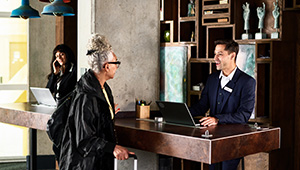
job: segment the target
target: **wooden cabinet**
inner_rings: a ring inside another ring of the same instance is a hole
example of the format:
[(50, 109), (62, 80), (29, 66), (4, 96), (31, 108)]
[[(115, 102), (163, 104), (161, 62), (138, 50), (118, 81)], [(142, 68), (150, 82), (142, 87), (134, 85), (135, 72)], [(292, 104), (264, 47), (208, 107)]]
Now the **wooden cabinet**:
[[(245, 34), (244, 27), (243, 10), (242, 6), (247, 2), (249, 3), (250, 9), (250, 17), (249, 24), (250, 26), (249, 33), (252, 34), (253, 38), (255, 37), (255, 33), (259, 32), (258, 26), (259, 20), (257, 16), (257, 10), (256, 12), (257, 7), (263, 7), (262, 3), (266, 4), (265, 5), (265, 13), (264, 24), (263, 33), (266, 33), (267, 36), (268, 37), (262, 40), (266, 40), (271, 39), (271, 33), (276, 31), (276, 29), (274, 29), (274, 19), (272, 13), (274, 9), (274, 5), (272, 4), (276, 1), (274, 0), (240, 0), (235, 2), (234, 6), (235, 10), (234, 19), (236, 27), (235, 31), (236, 39), (239, 40), (241, 39), (241, 36), (244, 32)], [(279, 39), (277, 40), (280, 40), (282, 36), (282, 11), (283, 5), (282, 7), (282, 2), (281, 0), (277, 3), (280, 9), (279, 24), (279, 31), (278, 29), (279, 35)], [(254, 40), (252, 39), (252, 41), (256, 41)]]
[(202, 26), (209, 25), (217, 25), (230, 24), (232, 16), (231, 15), (231, 0), (202, 0)]
[[(196, 17), (186, 17), (188, 1), (178, 0), (164, 0), (164, 7), (165, 13), (168, 9), (170, 14), (165, 14), (166, 17), (172, 14), (173, 18), (166, 18), (161, 23), (162, 32), (166, 19), (174, 22), (174, 43), (162, 43), (161, 46), (170, 46), (170, 44), (177, 44), (188, 47), (187, 64), (187, 103), (189, 106), (198, 101), (201, 96), (201, 89), (196, 89), (192, 87), (201, 83), (205, 85), (208, 75), (217, 70), (213, 61), (214, 54), (214, 41), (220, 39), (234, 39), (241, 45), (248, 46), (253, 48), (254, 63), (253, 74), (256, 80), (256, 96), (255, 109), (250, 121), (278, 126), (282, 127), (282, 145), (281, 149), (270, 154), (270, 162), (269, 169), (293, 169), (300, 166), (297, 160), (300, 154), (292, 149), (299, 149), (299, 145), (294, 144), (300, 141), (294, 137), (295, 133), (295, 127), (299, 127), (299, 115), (294, 112), (300, 109), (295, 106), (296, 102), (300, 100), (295, 93), (295, 88), (299, 86), (299, 79), (296, 74), (296, 70), (298, 67), (296, 63), (299, 59), (299, 51), (296, 50), (299, 45), (300, 34), (299, 29), (294, 29), (300, 27), (300, 0), (279, 0), (278, 4), (280, 9), (279, 24), (279, 30), (274, 29), (274, 18), (272, 14), (276, 0), (229, 0), (225, 2), (221, 0), (196, 0)], [(256, 33), (260, 31), (258, 27), (257, 7), (262, 7), (265, 2), (265, 13), (263, 33), (268, 36), (264, 39), (256, 39), (242, 40), (242, 34), (245, 33), (244, 27), (243, 10), (242, 6), (247, 2), (250, 4), (250, 27), (249, 31), (254, 39)], [(195, 31), (195, 42), (188, 41), (191, 35), (191, 31)], [(277, 30), (279, 33), (279, 38), (271, 38), (271, 34)]]
[[(188, 16), (188, 8), (190, 1), (182, 0), (161, 0), (161, 7), (165, 7), (161, 11), (161, 22), (160, 26), (161, 30), (160, 36), (161, 34), (160, 41), (161, 51), (168, 47), (168, 48), (185, 47), (187, 52), (185, 62), (188, 62), (192, 58), (198, 58), (200, 49), (198, 44), (204, 45), (203, 41), (199, 42), (199, 36), (202, 36), (203, 36), (203, 32), (199, 35), (199, 31), (205, 30), (203, 28), (199, 29), (199, 1), (193, 1), (195, 6), (193, 10), (195, 16)], [(185, 76), (182, 77), (184, 85), (182, 86), (186, 88), (187, 81)], [(169, 39), (165, 39), (166, 33), (170, 33), (170, 41), (165, 41)], [(161, 87), (162, 90), (166, 87)], [(188, 92), (189, 90), (183, 89)], [(163, 56), (160, 57), (163, 58)], [(160, 73), (163, 74), (165, 73)]]
[[(202, 17), (198, 16), (202, 19), (202, 24), (198, 28), (205, 27), (205, 50), (203, 50), (203, 45), (199, 51), (200, 55), (198, 57), (190, 59), (188, 65), (188, 86), (187, 101), (188, 105), (191, 105), (197, 101), (200, 97), (202, 91), (195, 91), (192, 87), (200, 83), (205, 84), (208, 75), (216, 70), (213, 58), (214, 58), (214, 41), (221, 39), (232, 39), (237, 41), (241, 45), (253, 45), (254, 51), (255, 64), (253, 70), (253, 76), (257, 81), (256, 100), (255, 109), (250, 121), (264, 123), (270, 123), (270, 119), (272, 107), (272, 96), (271, 92), (272, 88), (272, 55), (273, 51), (272, 44), (273, 41), (280, 41), (281, 33), (281, 16), (279, 19), (280, 26), (279, 31), (279, 39), (271, 39), (271, 33), (277, 31), (273, 28), (274, 20), (272, 15), (273, 5), (273, 1), (242, 0), (238, 1), (227, 1), (229, 4), (220, 4), (220, 0), (202, 0)], [(266, 12), (264, 22), (264, 27), (263, 32), (267, 34), (267, 38), (259, 40), (251, 39), (242, 41), (241, 36), (244, 32), (244, 25), (242, 5), (247, 2), (250, 4), (250, 28), (249, 32), (254, 36), (255, 33), (260, 31), (257, 29), (258, 19), (256, 12), (256, 8), (262, 6), (262, 2), (264, 2), (266, 6)], [(205, 22), (206, 18), (213, 18), (217, 19), (221, 17), (229, 17), (228, 22), (227, 23), (219, 22)], [(280, 10), (283, 3), (279, 2)], [(207, 12), (212, 10), (212, 14)], [(201, 38), (204, 39), (204, 37), (200, 37), (199, 42)], [(226, 8), (226, 10), (219, 10)]]
[(300, 8), (300, 0), (284, 0), (284, 5), (283, 5), (286, 10), (299, 10)]

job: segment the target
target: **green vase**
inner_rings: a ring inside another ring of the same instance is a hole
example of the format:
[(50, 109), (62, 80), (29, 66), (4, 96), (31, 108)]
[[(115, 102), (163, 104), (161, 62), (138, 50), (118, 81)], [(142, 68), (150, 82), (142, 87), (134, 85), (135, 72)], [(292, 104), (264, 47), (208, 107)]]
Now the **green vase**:
[(165, 30), (164, 33), (164, 38), (165, 42), (170, 42), (170, 30)]

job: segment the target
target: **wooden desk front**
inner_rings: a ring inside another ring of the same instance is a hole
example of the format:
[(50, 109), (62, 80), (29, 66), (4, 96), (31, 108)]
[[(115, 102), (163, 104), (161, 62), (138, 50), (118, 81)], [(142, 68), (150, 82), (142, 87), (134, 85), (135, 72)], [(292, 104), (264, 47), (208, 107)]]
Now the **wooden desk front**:
[[(266, 152), (280, 148), (280, 128), (270, 128), (259, 130), (252, 128), (248, 125), (219, 125), (210, 127), (203, 129), (165, 124), (142, 120), (132, 119), (116, 119), (115, 126), (118, 138), (119, 144), (129, 147), (152, 152), (200, 162), (209, 164), (240, 157), (260, 152)], [(40, 130), (46, 130), (46, 124), (54, 110), (50, 108), (32, 106), (30, 103), (16, 103), (12, 104), (0, 104), (0, 122), (13, 124)], [(207, 129), (214, 136), (208, 139), (201, 137)]]
[[(261, 152), (266, 152), (280, 148), (280, 128), (269, 128), (258, 130), (247, 124), (245, 125), (236, 124), (228, 125), (218, 125), (202, 129), (190, 127), (178, 126), (168, 124), (156, 123), (143, 120), (127, 119), (118, 119), (115, 123), (119, 143), (125, 146), (147, 151), (195, 161), (210, 164), (241, 157)], [(214, 136), (207, 139), (200, 136), (207, 130)]]

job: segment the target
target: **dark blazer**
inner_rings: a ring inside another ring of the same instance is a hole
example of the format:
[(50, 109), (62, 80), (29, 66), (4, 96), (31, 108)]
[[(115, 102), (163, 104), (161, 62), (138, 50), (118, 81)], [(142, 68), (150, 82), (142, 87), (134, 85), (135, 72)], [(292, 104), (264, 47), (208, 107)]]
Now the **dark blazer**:
[(249, 119), (254, 108), (255, 100), (255, 90), (256, 82), (254, 78), (243, 72), (238, 68), (237, 69), (231, 81), (228, 82), (224, 88), (229, 89), (228, 91), (224, 90), (224, 100), (221, 107), (221, 111), (218, 115), (216, 112), (217, 99), (217, 95), (218, 89), (220, 85), (219, 74), (220, 76), (220, 71), (213, 73), (209, 76), (205, 87), (201, 95), (201, 99), (195, 104), (190, 108), (190, 110), (193, 116), (200, 116), (198, 115), (204, 116), (206, 112), (210, 109), (210, 115), (219, 119), (219, 124), (230, 123), (246, 123)]
[[(56, 75), (52, 73), (50, 76), (46, 87), (50, 89), (51, 93), (52, 93), (54, 98), (58, 101), (75, 89), (75, 87), (77, 80), (77, 69), (76, 65), (73, 65), (73, 66), (70, 70), (65, 72), (65, 74), (60, 77), (61, 81), (59, 88), (57, 90), (57, 83), (59, 79), (58, 75)], [(57, 97), (57, 93), (58, 95), (60, 97)]]

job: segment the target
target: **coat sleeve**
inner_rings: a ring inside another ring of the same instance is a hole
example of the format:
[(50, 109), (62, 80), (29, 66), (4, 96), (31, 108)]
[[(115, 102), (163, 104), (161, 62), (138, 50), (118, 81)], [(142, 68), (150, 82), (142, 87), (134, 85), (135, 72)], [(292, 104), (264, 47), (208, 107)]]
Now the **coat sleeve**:
[(99, 137), (100, 135), (97, 136), (97, 129), (99, 130), (100, 127), (97, 127), (97, 121), (98, 117), (96, 118), (95, 110), (93, 104), (94, 106), (93, 98), (86, 96), (88, 95), (84, 95), (78, 99), (74, 105), (75, 109), (74, 122), (76, 135), (75, 136), (76, 147), (78, 148), (79, 152), (83, 153), (83, 156), (87, 156), (89, 154), (94, 152), (95, 153), (102, 150), (102, 151), (112, 153), (114, 149), (116, 144), (105, 140), (103, 138)]
[(66, 73), (63, 77), (62, 75), (62, 79), (58, 90), (59, 95), (59, 99), (61, 99), (69, 93), (75, 88), (77, 80), (77, 74), (76, 67), (73, 67), (73, 68), (72, 72)]
[(54, 91), (54, 86), (57, 80), (57, 77), (53, 72), (49, 78), (48, 82), (46, 86), (46, 88), (49, 88), (52, 94)]
[(235, 112), (231, 113), (223, 114), (217, 114), (213, 116), (219, 119), (219, 123), (247, 123), (249, 119), (254, 108), (255, 100), (255, 86), (256, 82), (255, 79), (251, 78), (249, 79), (244, 81), (243, 87), (241, 91), (241, 95), (238, 107)]
[(201, 96), (200, 100), (189, 108), (190, 111), (193, 116), (205, 116), (205, 114), (208, 110), (210, 105), (209, 102), (209, 95), (208, 97), (209, 86), (207, 85), (209, 81), (209, 79), (201, 94)]

